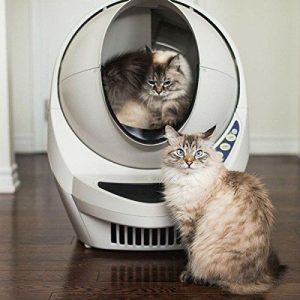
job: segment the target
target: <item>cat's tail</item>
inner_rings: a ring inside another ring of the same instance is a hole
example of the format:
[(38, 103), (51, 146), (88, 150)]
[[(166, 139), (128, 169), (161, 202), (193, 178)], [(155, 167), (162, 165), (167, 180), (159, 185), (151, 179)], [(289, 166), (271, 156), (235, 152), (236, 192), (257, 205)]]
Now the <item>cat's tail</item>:
[(284, 275), (287, 271), (289, 266), (280, 264), (280, 262), (277, 253), (272, 249), (270, 252), (268, 259), (268, 265), (269, 271), (274, 280), (278, 282)]
[(245, 295), (254, 294), (258, 294), (266, 292), (271, 289), (274, 285), (274, 283), (272, 282), (256, 282), (252, 283), (246, 283), (242, 284), (238, 283), (222, 283), (221, 286), (225, 289), (234, 294)]
[(281, 265), (278, 257), (276, 253), (272, 249), (268, 258), (268, 274), (264, 274), (261, 279), (255, 282), (247, 283), (222, 283), (221, 285), (232, 293), (235, 294), (255, 294), (262, 293), (267, 291), (279, 283), (285, 273), (287, 272), (288, 268), (286, 265)]

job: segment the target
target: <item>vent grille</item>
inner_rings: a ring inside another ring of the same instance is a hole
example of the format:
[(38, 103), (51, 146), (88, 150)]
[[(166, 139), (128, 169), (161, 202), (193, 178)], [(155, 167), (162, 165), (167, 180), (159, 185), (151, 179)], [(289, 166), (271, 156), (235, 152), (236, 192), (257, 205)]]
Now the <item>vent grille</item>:
[(117, 245), (131, 246), (152, 247), (157, 247), (180, 246), (180, 239), (178, 231), (174, 227), (160, 228), (142, 228), (126, 226), (117, 224), (111, 223), (111, 243)]

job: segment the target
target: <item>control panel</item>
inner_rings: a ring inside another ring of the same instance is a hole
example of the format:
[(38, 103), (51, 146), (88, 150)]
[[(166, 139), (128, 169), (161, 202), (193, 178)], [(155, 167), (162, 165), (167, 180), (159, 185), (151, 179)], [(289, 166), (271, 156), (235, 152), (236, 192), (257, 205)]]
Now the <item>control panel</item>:
[(223, 140), (215, 147), (216, 151), (217, 151), (222, 154), (223, 160), (224, 161), (226, 160), (230, 153), (236, 141), (240, 130), (240, 126), (238, 121), (236, 120), (228, 131)]

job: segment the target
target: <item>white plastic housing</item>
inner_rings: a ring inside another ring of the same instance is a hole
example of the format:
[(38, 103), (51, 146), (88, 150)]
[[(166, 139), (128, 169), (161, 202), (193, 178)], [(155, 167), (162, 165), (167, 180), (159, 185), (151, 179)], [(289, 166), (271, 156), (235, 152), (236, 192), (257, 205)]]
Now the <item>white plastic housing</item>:
[[(101, 53), (107, 30), (112, 30), (110, 26), (116, 16), (135, 5), (143, 3), (149, 7), (159, 4), (180, 14), (189, 24), (194, 33), (197, 42), (200, 63), (198, 88), (194, 106), (189, 117), (181, 131), (189, 133), (206, 130), (217, 123), (216, 148), (224, 154), (225, 164), (229, 169), (244, 170), (248, 159), (248, 131), (246, 91), (242, 66), (238, 53), (232, 41), (221, 25), (211, 18), (191, 1), (132, 1), (121, 2), (112, 1), (90, 15), (72, 32), (64, 45), (58, 58), (53, 76), (52, 92), (49, 117), (48, 154), (51, 167), (56, 179), (62, 200), (78, 237), (84, 243), (96, 248), (115, 249), (150, 250), (177, 249), (181, 247), (174, 238), (174, 244), (144, 244), (128, 243), (127, 228), (133, 228), (133, 235), (141, 233), (135, 228), (142, 228), (142, 234), (147, 230), (152, 234), (171, 234), (166, 228), (172, 227), (173, 223), (163, 203), (143, 203), (115, 195), (98, 187), (98, 181), (122, 183), (153, 183), (160, 182), (160, 163), (161, 151), (166, 146), (165, 142), (155, 145), (143, 145), (131, 139), (116, 125), (107, 108), (104, 97), (99, 67), (101, 63)], [(112, 241), (111, 233), (112, 223), (116, 225), (117, 235), (119, 229), (125, 234), (125, 242)], [(118, 28), (126, 28), (126, 23), (130, 27), (141, 19), (144, 11), (140, 11), (133, 19), (124, 17), (124, 23)], [(229, 140), (228, 135), (233, 132), (236, 138)], [(147, 14), (142, 18), (148, 22)]]

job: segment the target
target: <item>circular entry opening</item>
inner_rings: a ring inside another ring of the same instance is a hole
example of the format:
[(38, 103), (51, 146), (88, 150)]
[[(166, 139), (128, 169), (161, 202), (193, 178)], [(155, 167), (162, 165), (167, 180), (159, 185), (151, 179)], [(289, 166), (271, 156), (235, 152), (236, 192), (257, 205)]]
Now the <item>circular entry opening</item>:
[(101, 76), (103, 89), (108, 110), (117, 126), (131, 139), (143, 144), (157, 144), (164, 141), (164, 127), (169, 124), (178, 130), (185, 124), (192, 110), (196, 96), (199, 71), (199, 55), (196, 40), (193, 32), (187, 20), (175, 6), (167, 1), (131, 1), (119, 13), (110, 24), (106, 33), (101, 54)]

